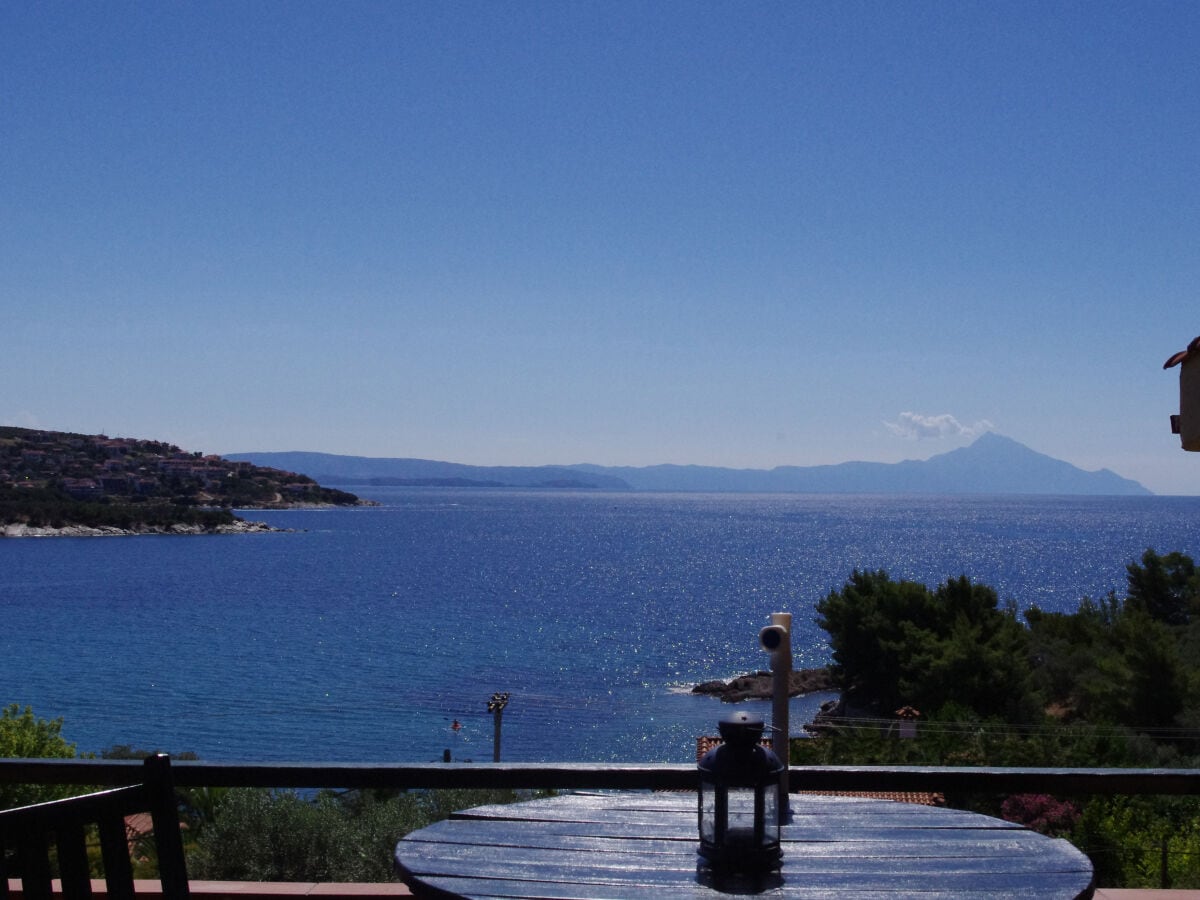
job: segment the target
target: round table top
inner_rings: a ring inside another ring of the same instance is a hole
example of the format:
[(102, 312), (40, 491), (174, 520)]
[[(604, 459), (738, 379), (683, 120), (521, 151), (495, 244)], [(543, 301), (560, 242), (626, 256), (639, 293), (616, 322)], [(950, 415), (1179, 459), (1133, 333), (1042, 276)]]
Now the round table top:
[(696, 795), (685, 793), (570, 794), (514, 804), (478, 807), (408, 835), (395, 847), (396, 868), (417, 897), (548, 898), (563, 900), (682, 897), (703, 898), (743, 892), (778, 898), (955, 898), (1086, 898), (1092, 896), (1092, 866), (1086, 856), (1064, 840), (1047, 837), (1012, 823), (965, 811), (854, 797), (792, 795), (793, 820), (782, 828), (783, 867), (756, 884), (716, 882), (697, 862), (698, 818)]

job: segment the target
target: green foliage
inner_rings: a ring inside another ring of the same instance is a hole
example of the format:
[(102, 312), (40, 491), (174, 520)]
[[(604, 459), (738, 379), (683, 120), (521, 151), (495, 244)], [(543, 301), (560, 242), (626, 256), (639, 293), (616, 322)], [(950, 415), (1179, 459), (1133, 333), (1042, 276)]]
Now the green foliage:
[(524, 798), (512, 791), (447, 791), (415, 792), (390, 796), (383, 792), (354, 792), (340, 796), (325, 792), (310, 801), (293, 792), (237, 789), (228, 791), (220, 800), (213, 820), (201, 834), (189, 863), (194, 877), (217, 880), (382, 882), (392, 879), (392, 855), (396, 841), (405, 834), (448, 815), (451, 811), (487, 803), (508, 802)]
[(1139, 563), (1128, 564), (1128, 597), (1123, 601), (1112, 595), (1099, 603), (1085, 598), (1073, 615), (1027, 610), (1024, 628), (1012, 613), (998, 609), (994, 591), (963, 578), (951, 579), (933, 590), (914, 582), (891, 580), (885, 572), (855, 572), (840, 592), (833, 592), (818, 604), (819, 623), (829, 634), (837, 673), (850, 703), (886, 715), (907, 704), (930, 716), (950, 703), (964, 707), (983, 719), (995, 718), (1012, 723), (1037, 723), (1045, 712), (1063, 721), (1121, 726), (1148, 733), (1187, 724), (1200, 725), (1200, 614), (1200, 577), (1190, 557), (1177, 552), (1162, 556), (1148, 549)]
[(1143, 612), (1151, 618), (1168, 626), (1187, 624), (1193, 614), (1200, 611), (1200, 577), (1191, 558), (1176, 551), (1161, 557), (1149, 548), (1143, 555), (1141, 564), (1127, 564), (1128, 586), (1127, 608)]
[[(1179, 552), (1160, 555), (1151, 549), (1127, 567), (1128, 589), (1126, 598), (1084, 599), (1075, 613), (1048, 613), (1035, 608), (1025, 612), (1026, 628), (995, 608), (994, 593), (958, 578), (933, 591), (912, 582), (892, 582), (884, 572), (854, 574), (844, 588), (819, 603), (820, 623), (829, 633), (839, 676), (851, 700), (887, 719), (899, 705), (913, 705), (925, 712), (914, 739), (898, 739), (890, 725), (842, 723), (817, 740), (791, 742), (794, 764), (978, 765), (1028, 767), (1197, 767), (1200, 739), (1180, 730), (1200, 730), (1200, 577), (1191, 558)], [(1057, 798), (976, 796), (947, 797), (948, 804), (1012, 817), (1052, 833), (1066, 835), (1092, 858), (1099, 886), (1200, 888), (1200, 799), (1172, 797)]]
[(168, 527), (174, 524), (198, 525), (209, 530), (234, 522), (234, 517), (228, 509), (203, 509), (166, 503), (132, 502), (113, 503), (107, 498), (95, 501), (79, 501), (54, 488), (20, 489), (0, 484), (0, 523), (22, 523), (32, 527), (48, 527), (59, 528), (69, 525), (131, 529), (139, 527)]
[(1167, 625), (1136, 609), (1127, 609), (1114, 628), (1114, 640), (1121, 649), (1121, 657), (1128, 671), (1126, 708), (1115, 713), (1113, 720), (1136, 728), (1168, 727), (1174, 725), (1183, 708), (1185, 679), (1174, 634)]
[(1046, 613), (1036, 609), (1028, 611), (1030, 658), (1034, 683), (1044, 703), (1069, 719), (1118, 724), (1144, 730), (1169, 728), (1200, 719), (1200, 679), (1196, 676), (1200, 655), (1200, 619), (1191, 623), (1197, 579), (1191, 558), (1175, 552), (1162, 557), (1148, 549), (1139, 564), (1127, 565), (1129, 592), (1123, 603), (1114, 596), (1099, 604), (1085, 599), (1075, 614)]
[(1086, 807), (1068, 838), (1092, 859), (1097, 885), (1131, 888), (1200, 888), (1200, 799), (1189, 797), (1108, 797), (1093, 799)]
[(27, 706), (22, 709), (18, 704), (14, 703), (0, 710), (0, 758), (74, 758), (76, 747), (61, 737), (62, 719), (46, 720), (35, 717), (31, 707)]
[(929, 713), (949, 703), (961, 704), (984, 716), (1000, 715), (1011, 721), (1025, 721), (1035, 713), (1027, 663), (1027, 633), (1012, 613), (998, 609), (996, 592), (964, 577), (949, 580), (935, 590), (911, 581), (892, 581), (885, 572), (855, 572), (840, 592), (833, 592), (818, 604), (819, 623), (829, 634), (837, 674), (850, 697), (887, 713), (907, 704)]
[[(15, 703), (0, 710), (0, 758), (51, 758), (70, 759), (76, 756), (75, 745), (68, 742), (61, 735), (63, 719), (46, 720), (35, 717), (31, 707), (22, 708)], [(0, 784), (0, 808), (12, 808), (69, 796), (74, 788), (66, 786)]]
[(1085, 717), (1098, 704), (1106, 704), (1104, 695), (1115, 690), (1113, 682), (1125, 680), (1123, 675), (1100, 671), (1102, 660), (1108, 660), (1111, 630), (1121, 611), (1121, 602), (1112, 594), (1099, 604), (1085, 597), (1075, 614), (1047, 613), (1035, 607), (1026, 612), (1025, 617), (1030, 627), (1029, 653), (1033, 669), (1034, 686), (1048, 703), (1059, 705), (1061, 714), (1081, 713)]
[(315, 803), (306, 802), (293, 792), (274, 793), (260, 790), (231, 790), (218, 808), (216, 819), (199, 841), (194, 867), (197, 877), (221, 880), (279, 881), (339, 881), (360, 880), (362, 872), (347, 872), (340, 860), (355, 856), (352, 831), (344, 813), (331, 798), (325, 797)]

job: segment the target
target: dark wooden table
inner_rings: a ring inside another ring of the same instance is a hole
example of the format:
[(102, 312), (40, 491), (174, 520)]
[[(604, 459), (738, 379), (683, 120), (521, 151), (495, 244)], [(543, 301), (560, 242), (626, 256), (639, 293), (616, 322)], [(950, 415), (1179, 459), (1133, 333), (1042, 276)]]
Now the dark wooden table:
[(726, 882), (718, 887), (697, 865), (697, 815), (695, 794), (573, 794), (516, 804), (478, 807), (408, 835), (395, 847), (396, 868), (417, 897), (528, 898), (633, 900), (637, 898), (715, 898), (732, 893), (753, 893), (770, 898), (878, 898), (919, 897), (925, 900), (976, 898), (1087, 898), (1092, 896), (1092, 867), (1087, 857), (1066, 841), (1049, 838), (1008, 822), (973, 813), (880, 800), (793, 795), (793, 822), (783, 827), (783, 868), (758, 885)]

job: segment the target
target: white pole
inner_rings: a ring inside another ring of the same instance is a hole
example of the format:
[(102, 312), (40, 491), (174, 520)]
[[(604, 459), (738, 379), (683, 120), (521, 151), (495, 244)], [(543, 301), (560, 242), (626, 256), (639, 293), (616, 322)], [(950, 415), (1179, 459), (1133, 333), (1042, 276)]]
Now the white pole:
[(781, 823), (790, 820), (789, 767), (790, 743), (789, 711), (790, 691), (790, 677), (793, 665), (791, 639), (792, 614), (780, 612), (770, 614), (771, 625), (781, 628), (785, 635), (778, 647), (771, 654), (772, 684), (772, 724), (774, 728), (772, 743), (774, 752), (783, 764), (784, 770), (781, 778), (778, 808)]

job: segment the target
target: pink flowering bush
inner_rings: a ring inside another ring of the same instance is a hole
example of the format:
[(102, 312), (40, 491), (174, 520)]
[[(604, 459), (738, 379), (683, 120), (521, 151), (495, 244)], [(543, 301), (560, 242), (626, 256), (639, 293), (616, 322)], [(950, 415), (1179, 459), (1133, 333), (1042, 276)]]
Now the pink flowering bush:
[(1001, 813), (1005, 820), (1017, 823), (1043, 834), (1059, 836), (1069, 833), (1080, 817), (1080, 811), (1075, 805), (1067, 801), (1061, 801), (1049, 795), (1043, 794), (1020, 794), (1008, 797), (1002, 804)]

